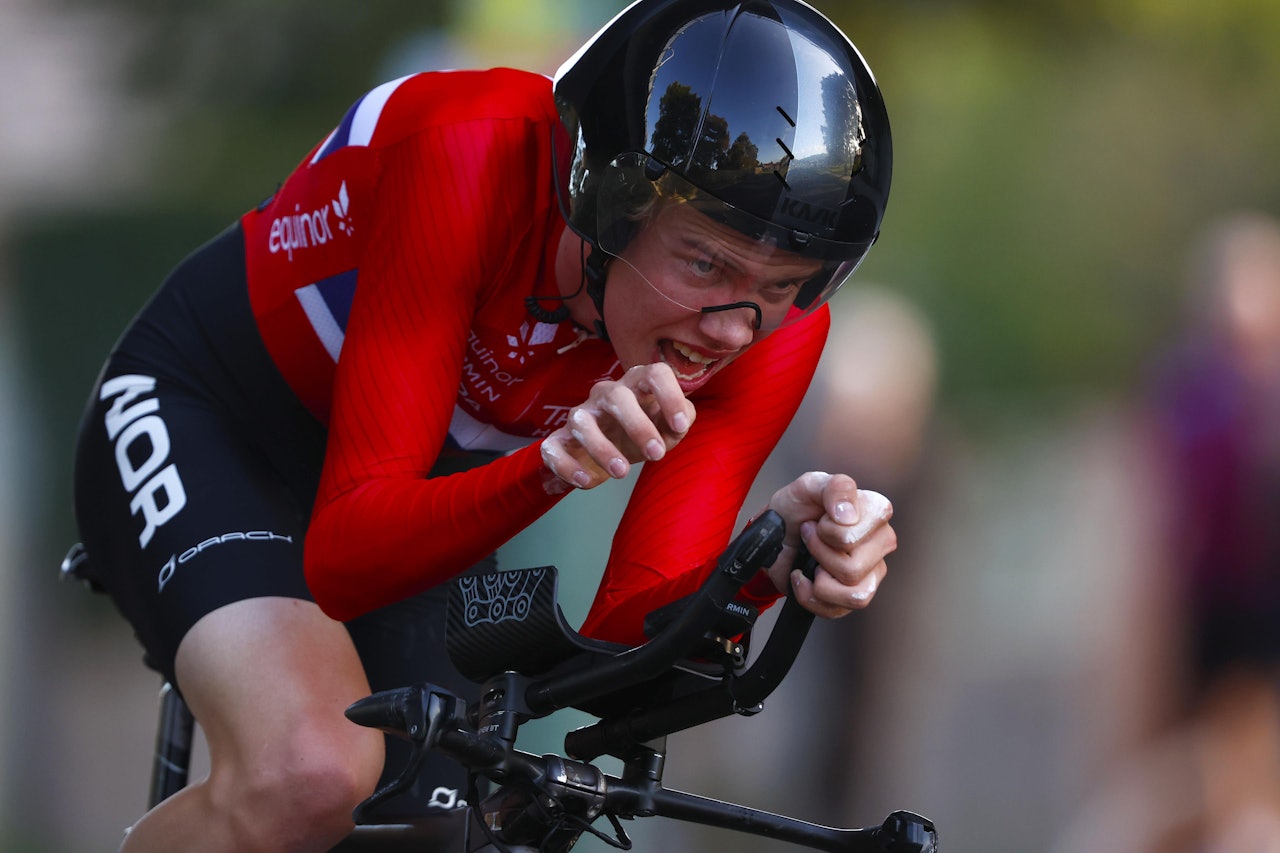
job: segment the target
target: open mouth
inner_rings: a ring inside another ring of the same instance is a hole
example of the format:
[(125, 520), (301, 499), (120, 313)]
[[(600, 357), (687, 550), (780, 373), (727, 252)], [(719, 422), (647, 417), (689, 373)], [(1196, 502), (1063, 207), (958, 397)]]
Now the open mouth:
[(685, 382), (693, 382), (704, 378), (721, 359), (707, 356), (688, 346), (678, 342), (672, 341), (661, 347), (663, 359), (672, 369), (678, 380)]

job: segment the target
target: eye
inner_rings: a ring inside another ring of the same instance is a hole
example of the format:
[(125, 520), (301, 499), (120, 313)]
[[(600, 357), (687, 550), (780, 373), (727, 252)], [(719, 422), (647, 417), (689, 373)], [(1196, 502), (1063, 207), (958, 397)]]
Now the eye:
[(705, 253), (700, 253), (689, 258), (687, 264), (692, 273), (701, 279), (714, 280), (720, 276), (722, 265), (712, 256)]
[(792, 300), (803, 285), (803, 281), (797, 280), (772, 282), (761, 287), (764, 298), (771, 302), (780, 302)]

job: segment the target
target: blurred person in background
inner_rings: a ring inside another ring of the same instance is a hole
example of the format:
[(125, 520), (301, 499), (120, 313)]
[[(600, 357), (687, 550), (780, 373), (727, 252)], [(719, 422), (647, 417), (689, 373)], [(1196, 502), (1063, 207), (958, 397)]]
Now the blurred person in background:
[[(146, 814), (125, 837), (126, 850), (326, 850), (351, 830), (351, 809), (372, 791), (384, 765), (382, 734), (347, 723), (341, 711), (372, 690), (425, 680), (469, 694), (443, 653), (443, 582), (471, 569), (573, 490), (595, 488), (644, 463), (583, 633), (638, 644), (646, 612), (696, 589), (729, 539), (752, 481), (805, 395), (828, 334), (828, 300), (876, 241), (891, 179), (891, 141), (880, 90), (857, 50), (821, 13), (793, 0), (741, 4), (696, 0), (639, 0), (601, 31), (552, 79), (512, 70), (412, 74), (368, 92), (271, 196), (182, 263), (123, 334), (92, 393), (77, 446), (75, 512), (90, 559), (156, 668), (182, 692), (208, 739), (211, 774)], [(764, 500), (788, 523), (783, 555), (742, 590), (745, 601), (766, 607), (789, 589), (819, 616), (839, 617), (870, 602), (896, 543), (889, 503), (844, 475), (810, 471)], [(444, 759), (420, 780), (422, 790), (463, 784), (462, 769)], [(791, 567), (802, 540), (821, 565), (812, 582)]]
[(1239, 673), (1271, 681), (1280, 658), (1280, 461), (1280, 222), (1261, 213), (1228, 218), (1209, 233), (1195, 265), (1188, 336), (1163, 363), (1157, 378), (1155, 403), (1168, 460), (1174, 501), (1169, 530), (1174, 553), (1182, 562), (1193, 696), (1204, 696)]
[(931, 323), (916, 304), (890, 288), (862, 283), (832, 308), (841, 332), (828, 345), (815, 379), (811, 405), (803, 406), (775, 464), (774, 474), (800, 466), (822, 470), (859, 472), (859, 486), (894, 496), (895, 528), (905, 544), (895, 554), (895, 582), (893, 590), (876, 608), (815, 630), (810, 653), (799, 662), (814, 678), (818, 692), (808, 700), (831, 709), (831, 725), (814, 729), (823, 732), (814, 746), (818, 785), (812, 796), (817, 814), (845, 814), (863, 786), (876, 784), (864, 762), (865, 709), (878, 676), (870, 671), (883, 650), (899, 641), (886, 635), (908, 601), (912, 569), (912, 542), (926, 527), (915, 513), (934, 449), (932, 431), (939, 359)]
[(1156, 362), (1149, 401), (1157, 481), (1163, 497), (1162, 552), (1170, 585), (1166, 660), (1174, 672), (1143, 674), (1171, 686), (1164, 693), (1163, 725), (1098, 788), (1057, 849), (1063, 853), (1193, 853), (1272, 853), (1280, 850), (1280, 223), (1269, 215), (1251, 212), (1228, 216), (1208, 229), (1193, 256), (1183, 337)]

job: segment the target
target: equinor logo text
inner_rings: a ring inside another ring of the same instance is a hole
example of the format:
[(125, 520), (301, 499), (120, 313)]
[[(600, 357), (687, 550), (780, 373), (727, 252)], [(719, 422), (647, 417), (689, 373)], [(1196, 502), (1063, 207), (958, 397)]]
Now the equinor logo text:
[(349, 218), (349, 198), (345, 180), (339, 189), (338, 196), (329, 204), (307, 213), (296, 204), (294, 213), (273, 220), (269, 234), (269, 251), (274, 254), (284, 251), (292, 262), (294, 251), (317, 245), (323, 245), (335, 239), (334, 229), (348, 236), (353, 235), (353, 226)]

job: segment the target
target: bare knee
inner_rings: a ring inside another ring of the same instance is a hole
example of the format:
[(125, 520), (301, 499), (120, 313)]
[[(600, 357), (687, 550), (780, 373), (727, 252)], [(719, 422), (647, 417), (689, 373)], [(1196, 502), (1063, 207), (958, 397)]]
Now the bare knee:
[(229, 824), (239, 850), (304, 851), (328, 849), (350, 830), (352, 809), (373, 791), (382, 767), (383, 734), (346, 721), (342, 709), (368, 692), (368, 682), (345, 627), (324, 615), (313, 603), (287, 598), (253, 598), (226, 605), (203, 618), (188, 633), (176, 654), (177, 677), (209, 743), (211, 774), (207, 788), (211, 816), (220, 826)]
[(218, 789), (241, 843), (240, 850), (326, 850), (351, 832), (353, 808), (374, 791), (383, 763), (382, 734), (361, 729), (357, 738), (334, 738), (332, 729), (317, 728), (311, 731), (296, 731), (284, 742), (265, 750), (255, 766), (240, 768), (219, 781)]

